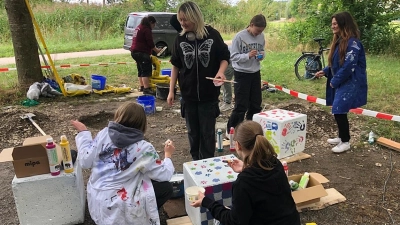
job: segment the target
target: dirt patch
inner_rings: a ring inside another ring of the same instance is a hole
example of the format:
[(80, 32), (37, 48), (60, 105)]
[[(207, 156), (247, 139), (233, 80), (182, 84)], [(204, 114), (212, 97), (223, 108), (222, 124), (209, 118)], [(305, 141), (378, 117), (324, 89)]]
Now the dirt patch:
[[(333, 117), (329, 112), (319, 106), (298, 100), (294, 100), (277, 105), (267, 105), (265, 110), (279, 108), (302, 113), (307, 115), (307, 136), (305, 153), (313, 156), (309, 159), (289, 164), (289, 174), (296, 174), (306, 172), (319, 172), (331, 181), (324, 186), (335, 188), (348, 199), (344, 202), (316, 211), (308, 211), (300, 213), (302, 224), (313, 222), (320, 224), (400, 224), (400, 206), (398, 202), (400, 195), (398, 188), (400, 184), (400, 171), (398, 165), (400, 154), (378, 146), (365, 144), (366, 138), (369, 130), (364, 130), (363, 125), (356, 117), (351, 117), (350, 121), (352, 140), (352, 151), (337, 155), (329, 150), (333, 147), (326, 143), (326, 139), (336, 136), (336, 124)], [(24, 138), (41, 135), (37, 129), (27, 120), (20, 119), (21, 115), (30, 112), (36, 115), (34, 119), (45, 132), (58, 140), (61, 134), (66, 134), (69, 138), (73, 149), (76, 149), (74, 138), (75, 131), (70, 124), (70, 120), (79, 119), (87, 125), (93, 136), (107, 124), (113, 117), (114, 110), (122, 103), (117, 100), (89, 102), (75, 100), (64, 102), (48, 102), (32, 108), (8, 107), (1, 109), (0, 114), (0, 149), (20, 145)], [(182, 164), (191, 160), (185, 122), (180, 116), (178, 102), (171, 108), (167, 106), (165, 101), (157, 100), (155, 105), (164, 107), (162, 111), (148, 117), (148, 129), (145, 135), (146, 139), (152, 142), (157, 150), (161, 150), (165, 140), (169, 138), (175, 141), (177, 149), (173, 157), (173, 161), (177, 172), (183, 172)], [(1, 190), (0, 197), (0, 216), (1, 224), (18, 224), (18, 218), (11, 189), (11, 184), (14, 174), (12, 163), (0, 163)], [(227, 123), (230, 111), (221, 114), (217, 121), (221, 123)], [(94, 224), (87, 211), (85, 224)], [(161, 209), (162, 224), (166, 224), (166, 213)], [(84, 170), (84, 178), (86, 182), (90, 174), (90, 170)], [(222, 152), (215, 155), (231, 154), (227, 148)]]

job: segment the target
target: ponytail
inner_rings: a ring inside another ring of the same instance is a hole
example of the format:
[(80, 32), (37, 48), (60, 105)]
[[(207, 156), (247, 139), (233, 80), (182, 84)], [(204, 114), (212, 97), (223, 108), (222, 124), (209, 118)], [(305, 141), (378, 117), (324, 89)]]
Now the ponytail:
[(248, 151), (247, 155), (243, 160), (243, 166), (244, 168), (252, 166), (257, 164), (260, 167), (265, 170), (271, 170), (275, 167), (276, 162), (275, 158), (277, 155), (273, 147), (265, 137), (264, 138), (263, 131), (261, 125), (253, 121), (244, 121), (237, 126), (234, 137), (235, 140), (238, 141), (243, 148), (242, 151)]
[(144, 26), (151, 27), (151, 23), (152, 24), (156, 23), (156, 20), (154, 16), (145, 16), (147, 17), (143, 17), (140, 24)]

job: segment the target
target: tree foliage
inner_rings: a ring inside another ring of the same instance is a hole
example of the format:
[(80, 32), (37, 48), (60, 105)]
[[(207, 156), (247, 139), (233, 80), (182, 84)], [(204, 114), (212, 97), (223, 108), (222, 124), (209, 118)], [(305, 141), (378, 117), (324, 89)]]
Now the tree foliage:
[(361, 34), (361, 39), (366, 49), (372, 53), (382, 53), (390, 50), (390, 45), (394, 42), (398, 42), (399, 38), (399, 34), (395, 32), (395, 29), (388, 24), (393, 20), (399, 18), (400, 12), (400, 2), (395, 0), (309, 0), (293, 0), (290, 8), (292, 16), (295, 16), (297, 21), (290, 26), (288, 30), (288, 35), (293, 42), (309, 43), (313, 37), (323, 37), (329, 41), (332, 36), (330, 28), (331, 20), (331, 16), (335, 13), (342, 11), (349, 11), (355, 19), (359, 27)]

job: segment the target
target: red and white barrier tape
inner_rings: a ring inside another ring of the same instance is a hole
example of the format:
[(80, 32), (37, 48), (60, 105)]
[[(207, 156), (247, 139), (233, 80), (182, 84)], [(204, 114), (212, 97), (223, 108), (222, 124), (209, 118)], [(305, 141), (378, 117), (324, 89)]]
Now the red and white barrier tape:
[[(74, 65), (70, 64), (62, 64), (54, 67), (59, 68), (63, 68), (80, 67), (98, 66), (103, 66), (118, 65), (135, 64), (135, 62), (116, 62), (114, 63), (105, 63), (87, 64), (78, 64)], [(6, 72), (16, 70), (16, 68), (0, 68), (0, 72)], [(40, 67), (43, 69), (47, 69), (51, 68), (51, 66), (43, 65)], [(169, 61), (160, 61), (160, 63), (169, 63)]]
[[(326, 105), (326, 100), (314, 96), (308, 95), (282, 87), (283, 86), (276, 85), (263, 81), (262, 82), (262, 83), (275, 88), (286, 93), (298, 98), (306, 100), (310, 102), (317, 103), (322, 105)], [(349, 111), (356, 114), (360, 114), (368, 116), (377, 118), (382, 119), (400, 122), (400, 116), (383, 113), (365, 109), (361, 108), (355, 108), (357, 109), (352, 109)]]

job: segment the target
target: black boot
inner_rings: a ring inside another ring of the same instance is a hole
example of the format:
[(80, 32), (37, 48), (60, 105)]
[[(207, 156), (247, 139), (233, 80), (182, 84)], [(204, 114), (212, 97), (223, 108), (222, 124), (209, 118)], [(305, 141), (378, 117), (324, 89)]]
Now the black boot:
[(143, 90), (143, 94), (146, 95), (155, 95), (155, 94), (151, 88), (144, 88)]
[(143, 92), (144, 88), (144, 86), (140, 86), (140, 92)]

